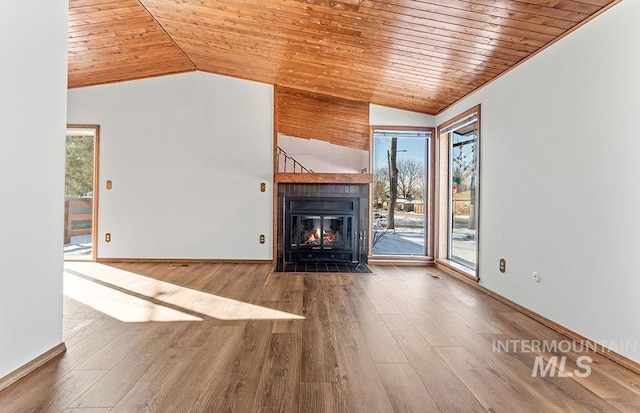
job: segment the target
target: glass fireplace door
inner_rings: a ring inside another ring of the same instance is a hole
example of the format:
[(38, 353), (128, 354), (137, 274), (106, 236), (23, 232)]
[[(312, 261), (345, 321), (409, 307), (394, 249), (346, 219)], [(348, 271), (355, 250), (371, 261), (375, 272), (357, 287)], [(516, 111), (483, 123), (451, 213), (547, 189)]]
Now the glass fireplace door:
[(292, 249), (345, 249), (346, 245), (351, 245), (352, 229), (352, 216), (340, 215), (304, 215), (292, 214), (291, 219), (291, 232), (290, 236)]

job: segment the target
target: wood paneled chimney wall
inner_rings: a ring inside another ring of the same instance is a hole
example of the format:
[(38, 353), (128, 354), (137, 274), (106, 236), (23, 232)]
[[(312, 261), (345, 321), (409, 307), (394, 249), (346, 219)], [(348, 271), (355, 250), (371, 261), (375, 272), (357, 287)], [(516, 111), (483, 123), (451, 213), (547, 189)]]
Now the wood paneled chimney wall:
[(370, 132), (369, 127), (369, 103), (354, 101), (312, 93), (284, 87), (277, 87), (277, 129), (278, 133), (300, 138), (320, 140), (347, 147), (369, 151)]

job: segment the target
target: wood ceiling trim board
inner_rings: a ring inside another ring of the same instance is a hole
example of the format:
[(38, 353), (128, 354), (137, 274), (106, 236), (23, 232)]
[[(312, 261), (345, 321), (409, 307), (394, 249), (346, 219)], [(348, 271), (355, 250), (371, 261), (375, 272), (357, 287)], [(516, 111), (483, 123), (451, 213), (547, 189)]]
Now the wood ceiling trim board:
[(176, 74), (193, 72), (195, 70), (183, 70), (173, 71), (168, 69), (166, 70), (155, 70), (149, 73), (143, 72), (132, 73), (130, 72), (114, 70), (113, 75), (109, 80), (106, 76), (93, 77), (89, 77), (81, 79), (81, 82), (77, 82), (69, 85), (69, 89), (105, 85), (127, 81), (139, 80)]
[(86, 75), (79, 78), (80, 81), (76, 82), (73, 87), (80, 87), (90, 85), (115, 83), (122, 81), (135, 80), (181, 73), (189, 73), (194, 71), (192, 70), (176, 70), (168, 65), (166, 66), (159, 66), (151, 70), (146, 69), (143, 71), (139, 70), (135, 71), (129, 70), (129, 68), (119, 68), (114, 70), (108, 71), (104, 69), (93, 71)]

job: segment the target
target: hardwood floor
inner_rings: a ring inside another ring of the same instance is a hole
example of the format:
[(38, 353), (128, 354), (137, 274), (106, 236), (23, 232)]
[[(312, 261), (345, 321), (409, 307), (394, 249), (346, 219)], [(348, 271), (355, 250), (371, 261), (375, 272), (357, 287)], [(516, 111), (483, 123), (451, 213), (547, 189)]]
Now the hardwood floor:
[[(496, 344), (516, 340), (536, 340), (567, 345), (567, 339), (507, 306), (430, 267), (372, 266), (373, 274), (312, 274), (270, 273), (271, 265), (249, 264), (194, 264), (188, 267), (143, 263), (109, 265), (70, 261), (65, 264), (64, 335), (68, 353), (0, 393), (0, 412), (303, 412), (640, 412), (640, 377), (592, 352), (581, 352), (579, 347), (566, 352), (535, 352), (521, 343), (520, 351), (495, 351)], [(572, 377), (561, 377), (554, 365), (562, 366)]]

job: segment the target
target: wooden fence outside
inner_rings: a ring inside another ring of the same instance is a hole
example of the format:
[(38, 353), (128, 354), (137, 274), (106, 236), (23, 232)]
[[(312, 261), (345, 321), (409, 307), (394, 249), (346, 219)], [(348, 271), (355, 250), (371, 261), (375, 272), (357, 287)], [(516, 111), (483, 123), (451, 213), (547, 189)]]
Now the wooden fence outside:
[(65, 198), (64, 227), (64, 244), (70, 244), (72, 236), (91, 234), (92, 230), (93, 206), (93, 198)]

